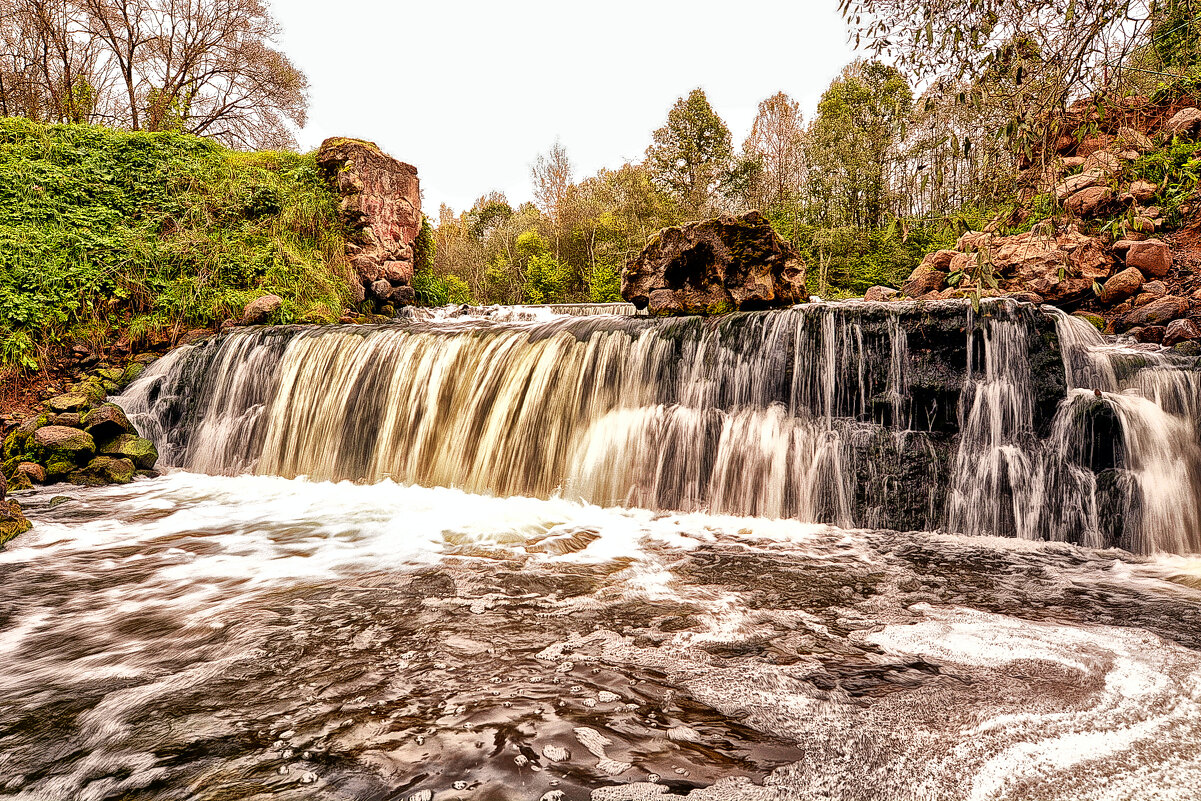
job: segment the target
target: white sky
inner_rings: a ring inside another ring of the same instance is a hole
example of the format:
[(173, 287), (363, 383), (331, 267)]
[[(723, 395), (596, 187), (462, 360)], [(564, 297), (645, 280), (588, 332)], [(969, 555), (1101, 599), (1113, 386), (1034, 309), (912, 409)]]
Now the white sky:
[(310, 120), (300, 136), (302, 149), (315, 148), (325, 136), (342, 135), (374, 140), (389, 154), (418, 167), (425, 213), (435, 218), (443, 201), (460, 212), (489, 190), (500, 189), (515, 205), (531, 197), (529, 170), (535, 158), (559, 137), (575, 165), (577, 179), (643, 156), (653, 130), (661, 126), (674, 101), (699, 85), (731, 129), (736, 147), (746, 138), (759, 101), (781, 90), (799, 100), (808, 120), (828, 83), (854, 57), (835, 0), (614, 0), (586, 4), (576, 0), (424, 0), (272, 0), (272, 10), (283, 28), (280, 47), (310, 77)]

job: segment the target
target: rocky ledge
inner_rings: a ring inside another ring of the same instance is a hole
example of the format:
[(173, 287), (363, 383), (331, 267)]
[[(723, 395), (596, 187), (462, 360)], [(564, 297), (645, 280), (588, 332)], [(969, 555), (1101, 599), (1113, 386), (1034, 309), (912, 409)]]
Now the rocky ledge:
[[(94, 373), (67, 387), (67, 391), (48, 399), (35, 414), (24, 420), (5, 437), (0, 455), (0, 480), (5, 491), (29, 490), (36, 485), (64, 482), (92, 486), (127, 483), (137, 475), (154, 476), (158, 453), (153, 443), (139, 435), (120, 407), (104, 401), (110, 392), (117, 392), (140, 375), (155, 355), (136, 356), (123, 368), (100, 365)], [(4, 493), (0, 492), (0, 543), (29, 528), (15, 500), (3, 500)]]

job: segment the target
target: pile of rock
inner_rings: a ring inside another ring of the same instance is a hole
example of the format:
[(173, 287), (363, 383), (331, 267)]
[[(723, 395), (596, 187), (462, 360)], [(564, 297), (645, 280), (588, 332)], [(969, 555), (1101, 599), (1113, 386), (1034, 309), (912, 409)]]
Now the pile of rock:
[(119, 406), (103, 402), (108, 393), (118, 391), (140, 374), (154, 357), (137, 357), (124, 368), (102, 367), (96, 373), (69, 387), (68, 391), (47, 400), (39, 413), (21, 422), (4, 440), (0, 473), (7, 481), (9, 490), (29, 489), (36, 484), (48, 484), (64, 481), (85, 485), (99, 485), (130, 482), (136, 475), (153, 475), (158, 453), (153, 443), (141, 437)]
[(3, 475), (0, 475), (0, 546), (15, 537), (31, 528), (31, 524), (25, 517), (19, 504), (14, 500), (6, 498), (7, 488), (7, 482)]

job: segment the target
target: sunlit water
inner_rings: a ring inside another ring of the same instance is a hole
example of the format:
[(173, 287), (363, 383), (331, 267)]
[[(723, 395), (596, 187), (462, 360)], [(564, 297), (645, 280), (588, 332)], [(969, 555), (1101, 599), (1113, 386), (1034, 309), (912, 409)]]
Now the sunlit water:
[(495, 498), (444, 489), (174, 473), (161, 479), (102, 489), (48, 489), (25, 499), (36, 528), (0, 552), (0, 798), (59, 799), (641, 799), (686, 795), (695, 799), (1195, 799), (1201, 795), (1201, 562), (1191, 557), (1135, 558), (1123, 552), (1017, 540), (853, 531), (787, 521), (600, 508), (557, 499)]

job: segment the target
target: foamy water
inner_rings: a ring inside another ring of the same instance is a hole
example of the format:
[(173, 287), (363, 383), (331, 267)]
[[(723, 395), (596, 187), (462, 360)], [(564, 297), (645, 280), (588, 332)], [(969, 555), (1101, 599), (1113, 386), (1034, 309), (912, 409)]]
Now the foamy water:
[(124, 487), (44, 491), (27, 499), (35, 529), (0, 552), (0, 796), (21, 799), (468, 799), (643, 799), (667, 793), (709, 799), (1190, 799), (1201, 782), (1201, 563), (1191, 558), (1136, 559), (1124, 553), (1003, 539), (855, 531), (788, 521), (601, 508), (561, 499), (495, 498), (445, 489), (177, 473)]

